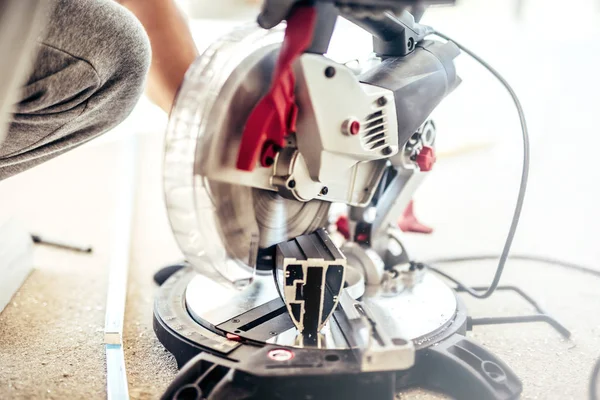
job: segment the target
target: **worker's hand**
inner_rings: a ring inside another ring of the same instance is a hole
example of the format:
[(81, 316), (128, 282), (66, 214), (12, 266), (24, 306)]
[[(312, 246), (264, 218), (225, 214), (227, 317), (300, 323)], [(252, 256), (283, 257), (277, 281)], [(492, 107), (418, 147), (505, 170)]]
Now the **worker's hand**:
[(116, 0), (134, 13), (144, 26), (149, 36), (152, 49), (152, 62), (147, 87), (147, 93), (151, 100), (165, 111), (170, 112), (177, 92), (187, 70), (198, 54), (185, 18), (173, 0)]

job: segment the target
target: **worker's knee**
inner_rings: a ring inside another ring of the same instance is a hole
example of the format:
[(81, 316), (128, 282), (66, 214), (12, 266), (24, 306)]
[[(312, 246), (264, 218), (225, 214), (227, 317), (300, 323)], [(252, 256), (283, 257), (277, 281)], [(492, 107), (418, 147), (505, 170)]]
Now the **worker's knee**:
[[(53, 8), (45, 34), (40, 40), (39, 52), (30, 76), (22, 91), (0, 152), (0, 179), (26, 169), (91, 139), (114, 127), (124, 120), (134, 107), (143, 92), (145, 80), (150, 63), (150, 48), (147, 36), (139, 21), (128, 11), (113, 0), (49, 0)], [(2, 159), (11, 167), (2, 169)]]
[[(117, 4), (112, 0), (99, 1), (97, 15), (104, 21), (95, 28), (94, 37), (99, 47), (96, 54), (91, 57), (90, 61), (100, 76), (101, 84), (98, 93), (99, 98), (93, 104), (103, 108), (111, 108), (111, 114), (108, 118), (125, 118), (132, 109), (143, 92), (144, 86), (150, 63), (150, 45), (146, 32), (135, 16), (123, 7)], [(84, 3), (94, 3), (98, 0)]]
[(87, 112), (100, 111), (104, 113), (104, 118), (112, 125), (124, 118), (131, 110), (143, 92), (143, 88), (150, 63), (150, 44), (146, 33), (141, 24), (133, 14), (113, 0), (80, 1), (76, 0), (55, 0), (56, 6), (45, 43), (66, 52), (88, 64), (97, 76), (94, 92), (87, 105)]

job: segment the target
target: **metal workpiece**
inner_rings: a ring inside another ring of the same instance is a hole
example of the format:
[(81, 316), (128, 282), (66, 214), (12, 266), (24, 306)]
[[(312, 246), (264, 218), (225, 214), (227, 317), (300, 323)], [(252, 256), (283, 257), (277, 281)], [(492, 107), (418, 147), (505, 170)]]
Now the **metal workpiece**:
[(310, 341), (318, 343), (318, 333), (324, 326), (337, 306), (340, 294), (344, 286), (345, 276), (346, 258), (333, 243), (324, 229), (320, 229), (312, 234), (301, 236), (289, 241), (277, 245), (276, 256), (277, 271), (281, 271), (281, 279), (276, 279), (277, 283), (282, 283), (282, 293), (289, 314), (306, 344)]

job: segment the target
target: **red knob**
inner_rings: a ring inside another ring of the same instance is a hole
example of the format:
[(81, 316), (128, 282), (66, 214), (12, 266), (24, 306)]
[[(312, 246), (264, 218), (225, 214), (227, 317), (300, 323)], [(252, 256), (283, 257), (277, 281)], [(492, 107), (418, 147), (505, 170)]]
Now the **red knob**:
[(420, 170), (425, 172), (431, 170), (436, 161), (435, 152), (433, 148), (428, 146), (424, 146), (416, 157), (416, 162), (420, 169)]
[(338, 232), (344, 236), (346, 240), (350, 239), (350, 229), (348, 217), (344, 215), (343, 215), (338, 218), (338, 219), (336, 223)]

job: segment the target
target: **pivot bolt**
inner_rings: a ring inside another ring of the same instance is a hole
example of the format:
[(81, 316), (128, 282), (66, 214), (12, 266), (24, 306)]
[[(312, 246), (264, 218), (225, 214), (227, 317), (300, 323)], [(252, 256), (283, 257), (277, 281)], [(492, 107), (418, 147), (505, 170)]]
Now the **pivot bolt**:
[(359, 134), (361, 126), (359, 121), (357, 119), (353, 118), (347, 118), (342, 124), (342, 131), (344, 134), (354, 136)]

